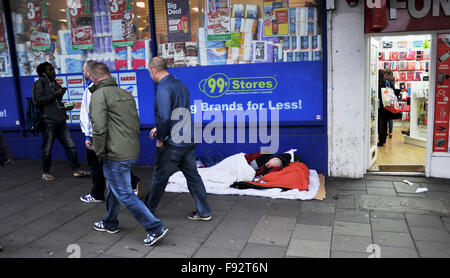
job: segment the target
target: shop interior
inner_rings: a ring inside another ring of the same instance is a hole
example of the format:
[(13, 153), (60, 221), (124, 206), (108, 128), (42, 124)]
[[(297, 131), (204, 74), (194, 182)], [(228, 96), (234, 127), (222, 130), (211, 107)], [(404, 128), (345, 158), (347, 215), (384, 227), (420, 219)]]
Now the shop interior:
[[(431, 35), (407, 35), (405, 36), (394, 36), (374, 37), (370, 39), (369, 85), (370, 101), (370, 140), (369, 171), (384, 172), (425, 172), (428, 116), (428, 99), (430, 84), (431, 50)], [(379, 119), (379, 115), (384, 112), (379, 110), (380, 104), (381, 88), (391, 85), (398, 101), (397, 119), (388, 120), (386, 142), (380, 145), (379, 133), (383, 134), (383, 123)], [(395, 82), (390, 82), (387, 86), (384, 75), (380, 71), (391, 72), (386, 69), (391, 69)]]

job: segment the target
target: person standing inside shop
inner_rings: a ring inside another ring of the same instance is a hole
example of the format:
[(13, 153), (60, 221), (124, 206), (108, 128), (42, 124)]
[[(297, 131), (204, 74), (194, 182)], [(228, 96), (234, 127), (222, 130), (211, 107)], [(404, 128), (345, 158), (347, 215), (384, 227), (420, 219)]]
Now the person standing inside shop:
[(66, 108), (62, 102), (62, 98), (67, 88), (62, 88), (56, 81), (56, 75), (54, 67), (49, 62), (45, 62), (38, 65), (36, 70), (39, 77), (34, 83), (32, 87), (32, 96), (34, 102), (43, 115), (43, 140), (41, 145), (42, 173), (42, 179), (49, 181), (56, 178), (50, 174), (51, 162), (52, 162), (51, 155), (54, 142), (56, 138), (62, 145), (70, 162), (75, 177), (81, 177), (89, 175), (88, 172), (80, 170), (80, 165), (76, 148), (71, 136), (70, 131), (66, 122), (67, 118), (66, 110), (70, 110), (74, 107)]
[(121, 204), (126, 207), (147, 232), (147, 236), (144, 240), (145, 245), (150, 246), (161, 240), (167, 235), (168, 231), (160, 220), (156, 218), (139, 198), (132, 192), (130, 172), (139, 157), (140, 149), (139, 135), (140, 131), (140, 122), (134, 98), (126, 90), (119, 88), (115, 80), (111, 75), (108, 66), (103, 63), (97, 63), (93, 65), (92, 76), (94, 84), (90, 89), (92, 95), (89, 109), (92, 126), (93, 144), (93, 149), (98, 157), (103, 160), (103, 172), (107, 182), (108, 191), (106, 203), (107, 209), (107, 215), (99, 222), (94, 223), (94, 230), (111, 233), (117, 233), (119, 225), (118, 216)]
[[(88, 203), (102, 202), (105, 198), (104, 197), (106, 185), (103, 170), (103, 164), (96, 155), (92, 147), (92, 125), (89, 116), (89, 107), (92, 93), (89, 90), (93, 84), (91, 77), (93, 67), (97, 62), (93, 60), (88, 60), (83, 66), (83, 72), (87, 86), (84, 92), (80, 112), (80, 123), (81, 129), (85, 136), (85, 141), (87, 161), (91, 171), (93, 185), (90, 193), (80, 197), (81, 201)], [(140, 197), (140, 192), (141, 184), (140, 179), (131, 172), (131, 182), (134, 193)]]
[(390, 87), (395, 91), (395, 78), (393, 75), (392, 69), (388, 68), (384, 70), (379, 70), (378, 93), (379, 102), (378, 117), (378, 133), (379, 139), (378, 146), (384, 146), (385, 143), (388, 136), (388, 125), (389, 121), (392, 121), (391, 126), (393, 125), (393, 120), (399, 116), (385, 109), (382, 100), (382, 88)]
[[(180, 81), (174, 78), (168, 71), (167, 64), (165, 60), (160, 57), (155, 57), (150, 61), (149, 72), (153, 80), (157, 85), (157, 89), (155, 99), (155, 125), (157, 126), (150, 131), (150, 138), (157, 138), (156, 147), (155, 166), (153, 172), (152, 183), (149, 192), (145, 198), (145, 202), (150, 211), (154, 212), (165, 190), (169, 177), (180, 169), (186, 178), (188, 188), (195, 202), (196, 209), (192, 214), (187, 217), (191, 220), (200, 220), (207, 221), (212, 219), (211, 210), (207, 201), (207, 196), (205, 187), (197, 169), (195, 151), (196, 144), (193, 139), (193, 132), (191, 132), (191, 137), (186, 139), (190, 142), (174, 142), (174, 138), (172, 138), (172, 129), (182, 121), (183, 126), (190, 124), (189, 129), (192, 130), (192, 122), (190, 110), (190, 93), (187, 87)], [(171, 120), (172, 114), (175, 110), (180, 111), (181, 109), (187, 112), (182, 115), (190, 119)]]

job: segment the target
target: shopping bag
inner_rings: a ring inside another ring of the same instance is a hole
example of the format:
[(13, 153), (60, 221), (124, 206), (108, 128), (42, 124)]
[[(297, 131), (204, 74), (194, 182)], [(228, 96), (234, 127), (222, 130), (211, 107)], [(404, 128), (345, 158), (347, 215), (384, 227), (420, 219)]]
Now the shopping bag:
[(390, 86), (388, 80), (387, 82), (386, 81), (387, 85), (385, 88), (382, 88), (382, 102), (385, 109), (393, 113), (400, 113), (401, 111), (397, 96), (395, 95), (394, 91)]

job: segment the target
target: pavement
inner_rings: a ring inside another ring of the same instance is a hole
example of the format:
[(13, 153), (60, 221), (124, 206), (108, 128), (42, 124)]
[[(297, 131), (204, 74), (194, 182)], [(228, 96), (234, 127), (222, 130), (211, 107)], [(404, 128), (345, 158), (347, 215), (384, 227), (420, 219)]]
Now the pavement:
[[(82, 203), (78, 197), (90, 192), (91, 178), (73, 178), (68, 162), (53, 162), (52, 171), (57, 179), (51, 182), (40, 180), (40, 160), (17, 160), (14, 166), (0, 169), (0, 244), (5, 248), (0, 254), (0, 258), (65, 258), (70, 257), (95, 258), (366, 258), (370, 257), (393, 258), (413, 258), (450, 257), (450, 180), (420, 177), (366, 175), (363, 179), (326, 178), (327, 199), (303, 201), (232, 195), (207, 195), (213, 214), (213, 219), (208, 222), (197, 222), (186, 219), (193, 209), (193, 200), (189, 194), (166, 192), (155, 215), (169, 228), (169, 235), (154, 247), (147, 247), (142, 244), (147, 233), (124, 207), (119, 217), (121, 231), (116, 234), (97, 232), (92, 227), (93, 223), (100, 220), (106, 213), (105, 203)], [(137, 166), (135, 171), (146, 187), (150, 186), (152, 167)], [(418, 187), (429, 189), (423, 193), (415, 193)], [(403, 182), (406, 178), (412, 185)]]

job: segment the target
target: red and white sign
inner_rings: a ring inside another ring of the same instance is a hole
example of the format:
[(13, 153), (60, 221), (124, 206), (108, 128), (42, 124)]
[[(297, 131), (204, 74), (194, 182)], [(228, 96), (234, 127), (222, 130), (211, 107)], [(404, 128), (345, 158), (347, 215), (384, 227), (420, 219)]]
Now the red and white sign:
[(134, 72), (129, 72), (125, 73), (119, 73), (119, 81), (120, 85), (132, 85), (137, 84), (136, 73)]
[(449, 148), (450, 108), (450, 53), (450, 33), (438, 34), (437, 51), (436, 74), (435, 106), (433, 140), (433, 152), (450, 152)]
[(109, 0), (110, 15), (112, 36), (112, 41), (113, 47), (130, 47), (134, 46), (135, 37), (134, 28), (134, 20), (135, 0)]
[(70, 14), (71, 26), (72, 48), (75, 49), (87, 50), (88, 49), (93, 49), (93, 36), (92, 23), (91, 10), (92, 12), (91, 4), (91, 0), (85, 0), (81, 1), (73, 1), (72, 6), (70, 6), (69, 13)]
[(82, 87), (84, 86), (83, 79), (84, 79), (83, 75), (75, 75), (73, 76), (69, 76), (67, 77), (68, 87)]
[(365, 0), (365, 33), (380, 33), (395, 32), (418, 31), (441, 30), (450, 29), (450, 1), (434, 0)]
[(33, 51), (46, 51), (51, 50), (51, 41), (50, 37), (51, 29), (51, 25), (48, 20), (48, 6), (46, 1), (29, 1), (25, 4), (27, 5), (27, 17), (30, 24), (30, 35), (31, 47)]

